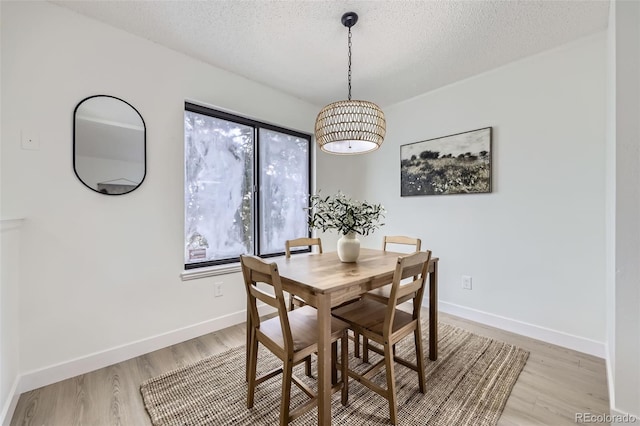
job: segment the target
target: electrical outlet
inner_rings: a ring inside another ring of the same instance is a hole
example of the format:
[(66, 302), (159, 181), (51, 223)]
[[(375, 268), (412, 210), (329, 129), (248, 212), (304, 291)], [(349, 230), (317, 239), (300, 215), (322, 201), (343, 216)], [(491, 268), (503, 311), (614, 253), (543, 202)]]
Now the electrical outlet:
[(472, 277), (470, 276), (463, 275), (462, 278), (462, 289), (469, 290), (473, 289), (472, 288)]
[(221, 297), (223, 296), (222, 287), (223, 282), (218, 282), (214, 283), (214, 296), (217, 297)]

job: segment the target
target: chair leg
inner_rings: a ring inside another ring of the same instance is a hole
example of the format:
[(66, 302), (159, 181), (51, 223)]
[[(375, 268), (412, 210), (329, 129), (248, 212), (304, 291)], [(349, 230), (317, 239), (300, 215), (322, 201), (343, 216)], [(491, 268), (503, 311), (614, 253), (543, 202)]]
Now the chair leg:
[(363, 344), (362, 355), (362, 359), (364, 363), (368, 363), (369, 361), (369, 347), (368, 338), (363, 335)]
[(341, 402), (343, 406), (346, 406), (348, 402), (348, 389), (349, 385), (348, 370), (348, 338), (346, 330), (342, 337), (341, 342), (341, 377), (342, 383)]
[(360, 342), (359, 333), (358, 333), (354, 331), (354, 354), (356, 358), (359, 358), (360, 356)]
[(416, 354), (417, 363), (416, 363), (418, 371), (419, 388), (421, 393), (425, 394), (425, 384), (426, 380), (425, 377), (424, 354), (422, 340), (422, 335), (419, 322), (418, 324), (418, 328), (415, 330), (414, 335)]
[(312, 378), (313, 377), (311, 369), (311, 355), (310, 355), (306, 358), (305, 359), (305, 375)]
[(387, 397), (389, 404), (390, 420), (393, 425), (397, 425), (397, 407), (396, 392), (394, 368), (394, 361), (392, 347), (387, 343), (385, 343), (384, 347), (387, 384)]
[(289, 417), (290, 397), (292, 382), (292, 372), (293, 364), (290, 360), (286, 360), (283, 365), (282, 390), (280, 413), (280, 426), (287, 426), (289, 422)]
[(251, 322), (250, 313), (250, 306), (247, 302), (247, 313), (245, 326), (246, 330), (246, 347), (245, 345), (246, 350), (245, 375), (245, 379), (248, 383), (249, 379), (249, 373), (250, 351), (251, 344), (253, 337), (253, 328)]
[(294, 296), (293, 294), (289, 294), (289, 311), (293, 311), (295, 309), (294, 300)]
[(254, 398), (256, 383), (257, 355), (258, 346), (258, 342), (255, 337), (255, 333), (252, 329), (251, 334), (251, 342), (249, 346), (249, 364), (247, 368), (248, 380), (247, 408), (253, 407), (254, 403)]
[(336, 363), (338, 358), (337, 357), (337, 341), (336, 341), (332, 343), (331, 350), (331, 361), (332, 359), (331, 368), (331, 381), (332, 385), (333, 385), (337, 384), (338, 380), (337, 379), (337, 372)]

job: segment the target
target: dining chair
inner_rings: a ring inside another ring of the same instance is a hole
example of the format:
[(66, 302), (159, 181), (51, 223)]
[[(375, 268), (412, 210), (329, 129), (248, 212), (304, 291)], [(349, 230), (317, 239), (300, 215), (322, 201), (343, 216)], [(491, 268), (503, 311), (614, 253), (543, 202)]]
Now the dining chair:
[[(293, 374), (293, 366), (310, 357), (317, 349), (318, 336), (317, 313), (316, 309), (310, 306), (304, 306), (293, 311), (287, 310), (280, 277), (276, 263), (267, 263), (256, 257), (242, 255), (240, 259), (248, 300), (251, 323), (246, 330), (249, 334), (248, 381), (247, 408), (253, 408), (256, 386), (281, 373), (283, 374), (279, 424), (283, 426), (302, 415), (317, 405), (317, 396), (312, 389)], [(341, 390), (341, 403), (346, 406), (348, 398), (348, 363), (347, 324), (336, 318), (331, 318), (332, 368), (332, 393)], [(281, 360), (283, 366), (268, 372), (256, 378), (259, 342)], [(299, 387), (309, 398), (309, 400), (290, 411), (291, 391), (292, 383)], [(269, 319), (261, 320), (257, 308), (257, 299), (276, 309), (278, 315)], [(337, 379), (337, 344), (340, 340), (341, 352), (340, 367), (341, 371), (339, 383)], [(264, 283), (272, 287), (273, 295), (257, 287), (257, 283)]]
[[(420, 393), (425, 393), (425, 377), (421, 327), (421, 304), (424, 293), (425, 281), (432, 252), (426, 251), (398, 257), (391, 287), (389, 303), (385, 305), (370, 299), (363, 299), (332, 311), (333, 315), (348, 323), (351, 329), (364, 337), (363, 362), (368, 362), (368, 350), (370, 349), (383, 355), (383, 359), (360, 374), (350, 370), (347, 374), (388, 400), (391, 424), (397, 424), (397, 403), (394, 366), (394, 361), (417, 372)], [(416, 364), (395, 355), (394, 345), (410, 334), (414, 334)], [(413, 295), (413, 311), (410, 313), (397, 309), (400, 300), (408, 295)], [(384, 367), (386, 371), (386, 389), (374, 382), (373, 378)], [(381, 345), (382, 349), (373, 346), (369, 347), (369, 339)], [(411, 276), (415, 277), (408, 283), (401, 282)]]
[[(323, 253), (322, 246), (322, 242), (320, 238), (314, 238), (302, 237), (304, 238), (299, 238), (285, 241), (285, 254), (286, 258), (291, 258), (291, 250), (292, 248), (308, 246), (318, 246), (318, 253)], [(300, 307), (306, 304), (304, 300), (298, 296), (291, 294), (289, 296), (289, 309), (292, 310), (296, 307)]]
[[(415, 252), (419, 252), (421, 248), (421, 240), (417, 238), (402, 236), (384, 236), (383, 241), (383, 251), (387, 251), (387, 244), (394, 244), (406, 246), (411, 246)], [(363, 298), (374, 300), (386, 305), (389, 303), (389, 299), (391, 288), (391, 283), (382, 287), (370, 291), (362, 295)], [(355, 353), (358, 358), (360, 352), (360, 343), (359, 338), (355, 340)], [(403, 303), (411, 299), (413, 295), (409, 294), (401, 299), (399, 303)], [(415, 280), (418, 277), (414, 277)]]

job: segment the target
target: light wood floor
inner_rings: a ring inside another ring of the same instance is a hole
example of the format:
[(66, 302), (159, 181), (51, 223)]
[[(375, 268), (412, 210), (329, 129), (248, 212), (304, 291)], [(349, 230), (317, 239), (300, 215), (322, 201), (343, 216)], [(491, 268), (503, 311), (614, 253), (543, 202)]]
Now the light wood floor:
[[(138, 426), (151, 425), (144, 407), (139, 390), (140, 383), (149, 378), (245, 343), (245, 325), (238, 325), (209, 334), (86, 374), (22, 394), (10, 425), (65, 426), (85, 425), (90, 426)], [(440, 321), (460, 327), (478, 334), (501, 340), (522, 347), (530, 352), (530, 357), (514, 388), (499, 422), (499, 426), (524, 425), (547, 425), (558, 426), (575, 424), (575, 413), (609, 414), (605, 361), (602, 359), (538, 341), (445, 314), (440, 314)]]

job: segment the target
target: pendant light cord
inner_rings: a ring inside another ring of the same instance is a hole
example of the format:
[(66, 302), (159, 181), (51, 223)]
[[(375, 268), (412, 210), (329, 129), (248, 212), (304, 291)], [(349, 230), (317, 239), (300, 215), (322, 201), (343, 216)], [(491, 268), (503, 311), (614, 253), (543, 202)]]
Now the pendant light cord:
[(351, 51), (352, 43), (351, 39), (352, 35), (351, 31), (351, 27), (348, 27), (348, 100), (351, 100), (351, 74), (352, 58)]

